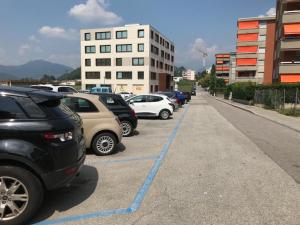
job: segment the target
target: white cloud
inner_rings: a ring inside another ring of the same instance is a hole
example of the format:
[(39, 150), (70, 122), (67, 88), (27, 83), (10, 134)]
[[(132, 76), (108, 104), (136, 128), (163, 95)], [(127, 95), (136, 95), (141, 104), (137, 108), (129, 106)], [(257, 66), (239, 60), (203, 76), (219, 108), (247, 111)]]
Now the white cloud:
[(58, 63), (63, 64), (69, 66), (73, 68), (76, 68), (80, 66), (80, 55), (79, 53), (77, 54), (52, 54), (46, 59), (54, 63)]
[(24, 56), (29, 54), (30, 53), (39, 53), (43, 52), (42, 48), (39, 46), (40, 40), (38, 39), (33, 35), (28, 38), (28, 42), (24, 44), (22, 44), (19, 48), (18, 53), (20, 56)]
[(72, 7), (69, 11), (69, 15), (81, 21), (81, 22), (90, 23), (96, 23), (104, 25), (112, 25), (120, 23), (122, 20), (122, 18), (113, 12), (107, 10), (108, 4), (106, 0), (86, 0), (88, 1), (84, 4), (79, 4)]
[(50, 38), (55, 38), (71, 40), (75, 40), (79, 38), (78, 32), (74, 29), (69, 29), (67, 30), (61, 27), (57, 27), (43, 26), (43, 27), (39, 29), (39, 33), (44, 36)]
[(270, 8), (266, 13), (267, 16), (276, 16), (276, 10), (273, 6), (273, 8)]

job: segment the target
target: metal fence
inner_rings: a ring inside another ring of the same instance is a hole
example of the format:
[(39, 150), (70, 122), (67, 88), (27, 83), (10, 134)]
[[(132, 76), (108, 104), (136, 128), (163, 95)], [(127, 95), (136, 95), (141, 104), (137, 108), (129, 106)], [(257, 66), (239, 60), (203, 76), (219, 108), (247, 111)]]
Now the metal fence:
[(300, 114), (300, 88), (291, 88), (287, 89), (259, 89), (255, 91), (254, 104), (259, 105), (263, 107), (268, 109), (272, 109), (284, 114), (289, 115), (295, 115), (299, 116)]

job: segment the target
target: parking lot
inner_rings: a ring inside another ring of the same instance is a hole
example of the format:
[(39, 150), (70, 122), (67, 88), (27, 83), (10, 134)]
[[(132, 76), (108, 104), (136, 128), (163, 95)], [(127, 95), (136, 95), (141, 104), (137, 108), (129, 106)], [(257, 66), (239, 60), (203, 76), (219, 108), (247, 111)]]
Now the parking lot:
[(123, 138), (122, 143), (118, 147), (118, 151), (113, 155), (105, 157), (98, 157), (88, 151), (86, 161), (81, 173), (73, 182), (70, 187), (56, 191), (47, 194), (43, 207), (32, 223), (45, 224), (56, 224), (85, 219), (86, 218), (103, 217), (118, 214), (126, 214), (136, 210), (147, 193), (149, 187), (167, 152), (170, 145), (175, 137), (176, 133), (185, 114), (187, 111), (188, 105), (174, 113), (173, 118), (165, 121), (153, 119), (139, 119), (139, 125), (133, 137)]

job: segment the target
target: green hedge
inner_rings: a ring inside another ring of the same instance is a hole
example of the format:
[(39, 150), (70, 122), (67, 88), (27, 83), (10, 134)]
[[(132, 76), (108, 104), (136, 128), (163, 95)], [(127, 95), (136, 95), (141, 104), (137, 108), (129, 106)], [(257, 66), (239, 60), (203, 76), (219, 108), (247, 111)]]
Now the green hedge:
[(280, 90), (284, 89), (288, 91), (296, 88), (300, 88), (300, 83), (290, 84), (284, 84), (280, 83), (264, 85), (262, 84), (256, 84), (252, 82), (240, 82), (232, 84), (231, 84), (227, 86), (225, 91), (224, 92), (224, 99), (228, 99), (231, 92), (232, 92), (232, 98), (237, 99), (249, 101), (253, 101), (255, 96), (255, 90), (264, 90), (269, 89), (276, 90), (274, 89)]

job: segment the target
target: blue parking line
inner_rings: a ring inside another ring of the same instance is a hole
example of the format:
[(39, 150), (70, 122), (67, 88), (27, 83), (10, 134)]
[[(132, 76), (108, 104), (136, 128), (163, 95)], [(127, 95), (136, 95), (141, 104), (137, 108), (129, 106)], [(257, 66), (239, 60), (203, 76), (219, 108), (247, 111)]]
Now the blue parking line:
[(145, 157), (142, 157), (128, 158), (117, 160), (108, 160), (103, 162), (103, 163), (108, 164), (123, 163), (135, 161), (153, 160), (157, 159), (159, 157), (157, 156), (149, 156)]
[(177, 122), (175, 127), (168, 139), (167, 143), (164, 146), (154, 164), (148, 174), (148, 176), (136, 195), (133, 201), (128, 208), (109, 210), (100, 211), (93, 213), (85, 214), (70, 216), (58, 219), (50, 220), (43, 221), (35, 224), (36, 225), (46, 225), (59, 224), (77, 221), (80, 220), (95, 218), (112, 216), (113, 215), (123, 215), (130, 214), (138, 210), (140, 207), (155, 177), (165, 158), (168, 152), (170, 147), (174, 140), (181, 124), (188, 110), (189, 106), (186, 106), (183, 114), (178, 122)]

